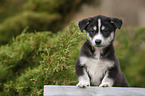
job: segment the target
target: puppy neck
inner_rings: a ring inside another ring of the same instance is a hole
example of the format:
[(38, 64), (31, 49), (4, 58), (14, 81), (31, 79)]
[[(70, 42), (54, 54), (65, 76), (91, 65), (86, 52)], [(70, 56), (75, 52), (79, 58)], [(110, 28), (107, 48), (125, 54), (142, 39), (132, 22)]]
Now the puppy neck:
[(95, 49), (94, 53), (94, 57), (98, 59), (100, 59), (102, 52), (103, 51), (102, 48), (95, 47), (94, 49)]
[(110, 59), (109, 58), (114, 56), (114, 48), (112, 44), (108, 45), (110, 46), (104, 47), (94, 47), (94, 52), (93, 53), (94, 57), (98, 59), (106, 58)]

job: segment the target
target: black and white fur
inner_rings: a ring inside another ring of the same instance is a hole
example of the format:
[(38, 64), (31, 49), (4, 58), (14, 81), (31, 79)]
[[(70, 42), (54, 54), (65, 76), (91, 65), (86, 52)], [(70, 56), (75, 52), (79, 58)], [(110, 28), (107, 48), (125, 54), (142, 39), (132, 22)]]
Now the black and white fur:
[(85, 19), (79, 22), (79, 27), (81, 31), (85, 30), (87, 35), (87, 39), (81, 49), (80, 54), (76, 62), (76, 67), (75, 65), (76, 71), (76, 72), (79, 82), (77, 85), (77, 86), (82, 87), (93, 85), (101, 87), (110, 87), (114, 86), (116, 87), (118, 86), (123, 87), (127, 87), (128, 85), (128, 84), (125, 77), (120, 68), (120, 65), (115, 53), (113, 45), (113, 41), (115, 36), (115, 31), (118, 27), (120, 29), (122, 25), (122, 21), (121, 19), (108, 17), (101, 15), (99, 15), (94, 17)]

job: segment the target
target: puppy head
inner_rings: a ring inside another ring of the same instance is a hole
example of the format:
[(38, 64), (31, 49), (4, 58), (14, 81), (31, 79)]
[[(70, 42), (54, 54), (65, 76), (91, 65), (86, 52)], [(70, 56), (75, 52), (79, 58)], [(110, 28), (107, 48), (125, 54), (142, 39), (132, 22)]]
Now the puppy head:
[(118, 18), (114, 18), (108, 17), (101, 15), (99, 15), (91, 18), (83, 19), (83, 20), (78, 23), (80, 24), (78, 24), (81, 31), (83, 32), (83, 30), (86, 30), (87, 34), (87, 39), (89, 40), (93, 47), (105, 47), (109, 45), (113, 42), (115, 34), (115, 31), (117, 28), (120, 29), (122, 25), (122, 20)]

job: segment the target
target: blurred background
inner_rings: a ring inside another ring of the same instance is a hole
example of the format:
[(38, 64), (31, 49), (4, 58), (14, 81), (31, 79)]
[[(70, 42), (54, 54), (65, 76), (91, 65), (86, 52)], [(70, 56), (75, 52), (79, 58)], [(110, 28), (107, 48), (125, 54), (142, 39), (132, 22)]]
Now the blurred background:
[(101, 14), (109, 16), (118, 17), (122, 18), (124, 22), (123, 27), (141, 27), (145, 26), (145, 8), (144, 3), (145, 5), (145, 0), (121, 0), (123, 1), (117, 0), (94, 0), (91, 5), (85, 4), (82, 5), (79, 11), (75, 14), (73, 19), (74, 19), (77, 23), (80, 19), (89, 17)]
[[(145, 0), (0, 0), (0, 95), (3, 96), (28, 96), (32, 95), (37, 96), (43, 96), (43, 85), (74, 85), (78, 82), (76, 77), (74, 68), (76, 60), (79, 54), (78, 54), (82, 45), (85, 40), (85, 33), (81, 33), (77, 26), (78, 22), (82, 19), (102, 14), (108, 16), (121, 18), (124, 22), (121, 30), (117, 30), (116, 34), (116, 38), (114, 43), (116, 51), (116, 54), (120, 62), (122, 71), (125, 74), (130, 86), (133, 87), (141, 87), (145, 88), (145, 34)], [(73, 21), (75, 23), (69, 23)]]

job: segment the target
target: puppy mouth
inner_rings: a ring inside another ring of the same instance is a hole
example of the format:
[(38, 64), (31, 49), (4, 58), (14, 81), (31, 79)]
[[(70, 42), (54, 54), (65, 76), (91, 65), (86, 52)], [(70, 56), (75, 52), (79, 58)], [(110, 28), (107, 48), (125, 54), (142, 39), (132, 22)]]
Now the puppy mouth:
[(100, 48), (105, 46), (101, 45), (96, 45), (93, 47), (100, 47)]

